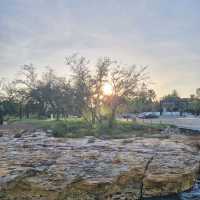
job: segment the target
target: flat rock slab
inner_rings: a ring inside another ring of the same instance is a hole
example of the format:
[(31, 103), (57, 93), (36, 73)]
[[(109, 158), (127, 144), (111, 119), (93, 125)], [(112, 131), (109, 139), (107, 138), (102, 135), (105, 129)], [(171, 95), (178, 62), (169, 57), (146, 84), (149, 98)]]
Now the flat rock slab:
[(176, 136), (172, 136), (168, 139), (150, 138), (143, 138), (135, 137), (128, 139), (103, 140), (95, 138), (87, 137), (79, 139), (61, 139), (49, 137), (43, 132), (27, 132), (16, 138), (13, 134), (3, 134), (0, 138), (0, 199), (5, 200), (85, 200), (107, 199), (110, 200), (124, 199), (135, 200), (143, 197), (147, 197), (167, 195), (181, 192), (190, 189), (198, 177), (199, 171), (199, 162), (200, 158), (198, 141), (200, 141), (200, 137)]

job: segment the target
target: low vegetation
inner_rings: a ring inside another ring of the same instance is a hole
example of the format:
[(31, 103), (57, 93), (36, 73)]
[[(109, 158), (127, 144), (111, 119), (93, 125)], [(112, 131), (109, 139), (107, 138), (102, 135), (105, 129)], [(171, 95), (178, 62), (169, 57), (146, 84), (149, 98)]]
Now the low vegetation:
[(91, 126), (83, 119), (82, 118), (74, 119), (70, 118), (72, 119), (58, 120), (41, 120), (35, 119), (11, 120), (10, 123), (15, 124), (30, 124), (34, 126), (36, 128), (42, 129), (56, 137), (69, 137), (74, 138), (78, 137), (91, 136), (107, 138), (127, 138), (134, 135), (137, 136), (146, 136), (146, 137), (158, 134), (169, 125), (159, 124), (144, 124), (136, 122), (130, 121), (115, 121), (115, 128), (110, 128), (107, 124), (108, 122), (106, 121), (102, 123), (96, 123), (95, 126)]

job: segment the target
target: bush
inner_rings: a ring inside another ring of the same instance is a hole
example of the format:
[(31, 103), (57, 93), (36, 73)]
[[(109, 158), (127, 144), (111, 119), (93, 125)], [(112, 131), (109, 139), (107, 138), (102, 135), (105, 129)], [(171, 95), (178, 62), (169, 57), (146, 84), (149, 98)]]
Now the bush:
[(51, 128), (55, 137), (64, 137), (67, 132), (68, 132), (67, 125), (65, 123), (61, 122), (53, 124)]

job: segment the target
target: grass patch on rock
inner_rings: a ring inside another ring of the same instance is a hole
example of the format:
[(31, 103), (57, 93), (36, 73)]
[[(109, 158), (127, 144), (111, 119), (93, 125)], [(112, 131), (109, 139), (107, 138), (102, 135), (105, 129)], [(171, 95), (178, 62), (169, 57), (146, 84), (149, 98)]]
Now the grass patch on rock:
[(116, 120), (115, 125), (112, 129), (108, 127), (108, 126), (107, 122), (98, 123), (92, 126), (85, 121), (84, 119), (80, 118), (67, 118), (69, 119), (61, 120), (47, 120), (29, 119), (18, 121), (12, 122), (15, 124), (30, 124), (36, 127), (36, 128), (40, 128), (51, 134), (56, 137), (69, 137), (74, 138), (78, 137), (91, 136), (108, 138), (127, 138), (132, 136), (145, 137), (150, 137), (158, 134), (163, 130), (170, 125), (158, 124), (145, 124), (137, 122), (129, 121), (117, 121)]

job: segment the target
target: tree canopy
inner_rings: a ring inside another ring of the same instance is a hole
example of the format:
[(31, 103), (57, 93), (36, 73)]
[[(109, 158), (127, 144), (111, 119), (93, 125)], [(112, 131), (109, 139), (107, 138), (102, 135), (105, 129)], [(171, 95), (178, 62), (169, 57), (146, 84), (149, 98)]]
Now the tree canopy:
[(93, 64), (86, 58), (77, 54), (74, 54), (65, 58), (66, 69), (71, 72), (71, 76), (67, 78), (58, 76), (53, 69), (49, 68), (41, 75), (38, 74), (36, 69), (33, 64), (23, 66), (17, 78), (11, 82), (1, 81), (1, 98), (0, 103), (2, 107), (1, 115), (12, 115), (19, 116), (20, 118), (24, 117), (36, 116), (40, 118), (45, 117), (50, 117), (50, 115), (54, 115), (57, 119), (70, 116), (70, 115), (84, 118), (91, 125), (107, 120), (110, 127), (112, 127), (120, 107), (127, 106), (132, 102), (139, 99), (145, 102), (153, 102), (156, 96), (153, 90), (147, 89), (148, 77), (146, 73), (146, 67), (138, 67), (134, 65), (130, 66), (125, 66), (107, 57), (99, 58), (95, 64)]

